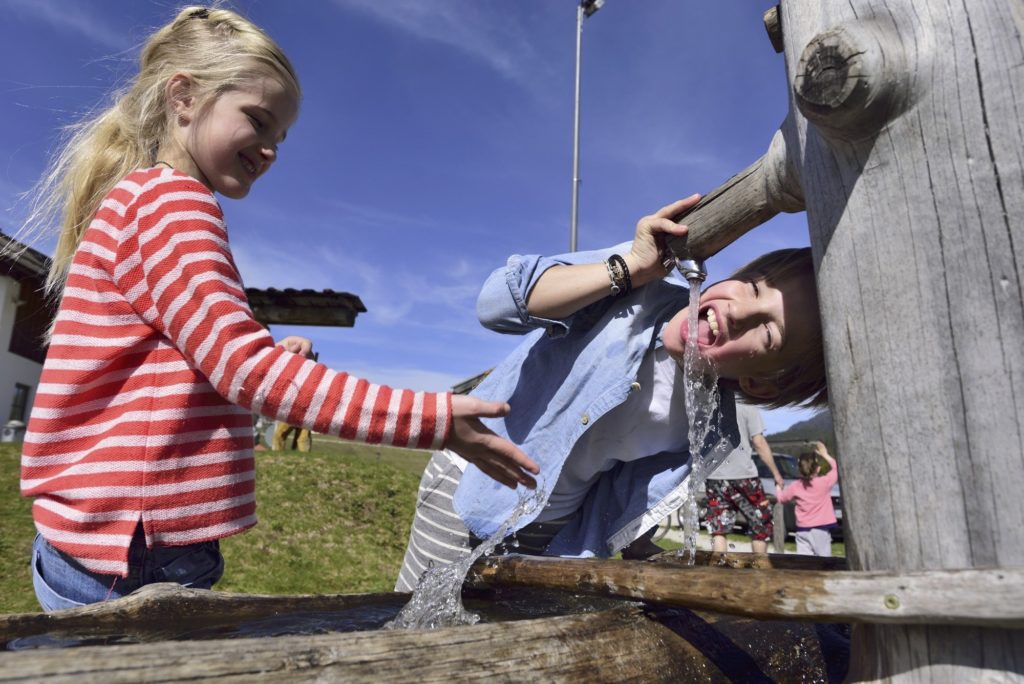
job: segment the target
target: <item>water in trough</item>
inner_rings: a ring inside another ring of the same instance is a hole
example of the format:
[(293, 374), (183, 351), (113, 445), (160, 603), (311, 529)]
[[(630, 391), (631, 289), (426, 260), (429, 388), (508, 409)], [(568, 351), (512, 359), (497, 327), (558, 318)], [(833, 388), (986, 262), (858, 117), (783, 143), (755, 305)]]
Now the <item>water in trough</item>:
[(463, 560), (448, 564), (432, 566), (422, 575), (410, 600), (395, 619), (384, 626), (389, 629), (424, 629), (474, 624), (481, 619), (478, 614), (465, 610), (462, 601), (462, 585), (471, 566), (480, 557), (491, 552), (505, 537), (507, 532), (524, 515), (534, 511), (541, 503), (533, 491), (525, 494), (521, 491), (519, 501), (510, 518), (487, 540), (478, 546)]

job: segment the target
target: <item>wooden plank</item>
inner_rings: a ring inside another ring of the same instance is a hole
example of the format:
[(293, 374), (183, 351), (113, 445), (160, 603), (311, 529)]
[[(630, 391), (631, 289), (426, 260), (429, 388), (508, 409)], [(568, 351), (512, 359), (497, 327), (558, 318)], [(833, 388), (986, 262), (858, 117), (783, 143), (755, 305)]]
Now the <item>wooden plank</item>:
[(310, 612), (337, 612), (368, 606), (403, 606), (408, 600), (408, 594), (388, 593), (349, 595), (263, 595), (218, 592), (185, 588), (173, 583), (159, 583), (146, 586), (120, 599), (49, 613), (0, 614), (0, 643), (13, 639), (45, 634), (87, 635), (97, 637), (127, 633), (140, 636), (165, 633), (170, 623), (182, 631), (220, 625), (232, 625), (282, 614)]
[(635, 607), (580, 615), (424, 631), (385, 631), (305, 636), (159, 643), (0, 653), (0, 682), (72, 682), (76, 684), (152, 681), (290, 682), (327, 680), (381, 682), (399, 681), (444, 682), (480, 679), (552, 681), (664, 682), (692, 680), (698, 671), (686, 663), (695, 659), (709, 672), (706, 659), (671, 630), (647, 618)]
[(912, 573), (856, 572), (762, 569), (724, 569), (713, 567), (679, 567), (641, 561), (609, 561), (517, 556), (505, 556), (478, 560), (466, 578), (471, 585), (534, 586), (628, 598), (763, 619), (795, 619), (827, 622), (970, 625), (1011, 628), (1024, 628), (1024, 569), (928, 571)]
[[(214, 679), (222, 681), (305, 681), (310, 680), (379, 681), (496, 679), (560, 681), (779, 681), (841, 679), (848, 664), (849, 644), (843, 628), (809, 624), (768, 622), (680, 608), (619, 606), (614, 609), (568, 616), (431, 631), (384, 631), (323, 634), (331, 626), (322, 617), (333, 608), (389, 608), (408, 599), (406, 594), (335, 596), (278, 596), (226, 595), (168, 585), (153, 585), (144, 592), (93, 607), (31, 616), (35, 621), (17, 620), (22, 628), (46, 625), (52, 628), (37, 645), (67, 639), (78, 641), (118, 637), (119, 644), (0, 652), (0, 681), (179, 681)], [(201, 625), (240, 624), (245, 614), (251, 619), (272, 615), (301, 629), (304, 615), (316, 625), (317, 635), (180, 641), (202, 633)], [(506, 587), (499, 598), (487, 591), (491, 599), (533, 602), (550, 600), (551, 593), (534, 594), (518, 589), (511, 598)], [(140, 640), (141, 645), (125, 645), (126, 638)]]
[[(192, 631), (215, 626), (229, 626), (281, 615), (312, 613), (338, 613), (370, 606), (398, 609), (406, 603), (409, 595), (389, 592), (353, 595), (262, 595), (199, 590), (182, 587), (173, 583), (159, 583), (146, 586), (124, 598), (51, 613), (0, 614), (0, 644), (11, 640), (45, 634), (79, 636), (84, 634), (94, 638), (127, 634), (146, 639), (167, 633), (168, 625), (172, 623), (179, 632)], [(697, 551), (697, 565), (724, 568), (742, 568), (816, 570), (841, 570), (846, 568), (845, 559), (804, 556), (729, 552), (717, 553)], [(667, 568), (690, 569), (687, 560), (667, 552), (646, 560)]]

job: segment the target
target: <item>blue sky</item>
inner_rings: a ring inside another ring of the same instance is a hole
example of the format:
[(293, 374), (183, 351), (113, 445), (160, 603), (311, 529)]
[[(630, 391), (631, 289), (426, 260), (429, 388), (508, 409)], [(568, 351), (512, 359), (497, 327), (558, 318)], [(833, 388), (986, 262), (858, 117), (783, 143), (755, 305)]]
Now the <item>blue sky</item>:
[[(303, 107), (274, 168), (243, 201), (222, 200), (237, 260), (247, 286), (331, 289), (359, 294), (368, 309), (351, 329), (273, 327), (274, 335), (299, 334), (312, 338), (323, 362), (376, 381), (419, 389), (444, 389), (491, 366), (515, 346), (517, 339), (487, 332), (476, 321), (473, 302), (484, 279), (512, 253), (561, 253), (569, 248), (576, 7), (574, 0), (240, 0), (230, 4), (271, 33), (294, 62), (304, 88)], [(582, 71), (579, 249), (600, 248), (631, 238), (638, 218), (695, 191), (707, 192), (763, 154), (789, 106), (783, 58), (771, 49), (760, 15), (773, 3), (679, 0), (610, 0), (584, 24)], [(158, 0), (0, 0), (0, 230), (15, 232), (26, 207), (18, 197), (30, 189), (59, 138), (60, 128), (105, 102), (108, 91), (134, 72), (138, 47), (152, 30), (170, 20), (178, 4)], [(709, 282), (719, 279), (758, 254), (782, 247), (809, 245), (804, 214), (777, 216), (708, 262)], [(809, 411), (782, 410), (764, 413), (769, 433), (811, 415)], [(49, 253), (50, 241), (34, 246)]]

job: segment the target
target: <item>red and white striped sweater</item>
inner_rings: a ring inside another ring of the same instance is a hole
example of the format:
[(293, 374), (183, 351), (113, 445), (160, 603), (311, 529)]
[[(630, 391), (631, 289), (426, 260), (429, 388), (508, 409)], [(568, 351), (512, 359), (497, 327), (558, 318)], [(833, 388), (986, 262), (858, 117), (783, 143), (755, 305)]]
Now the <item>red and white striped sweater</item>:
[(33, 514), (37, 530), (52, 544), (97, 573), (126, 575), (128, 548), (137, 522), (142, 520), (148, 545), (181, 545), (221, 538), (255, 525), (253, 412), (355, 441), (439, 449), (451, 429), (450, 395), (396, 390), (337, 372), (275, 346), (269, 332), (253, 318), (229, 246), (222, 211), (211, 191), (195, 179), (169, 169), (155, 168), (131, 173), (108, 194), (83, 237), (69, 273), (24, 442), (21, 493), (34, 497)]

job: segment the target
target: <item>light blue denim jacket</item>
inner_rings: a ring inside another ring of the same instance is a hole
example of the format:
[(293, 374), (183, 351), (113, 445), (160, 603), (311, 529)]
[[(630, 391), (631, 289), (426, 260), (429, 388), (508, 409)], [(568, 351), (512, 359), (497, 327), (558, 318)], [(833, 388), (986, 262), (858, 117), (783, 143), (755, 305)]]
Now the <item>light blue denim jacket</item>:
[[(574, 444), (587, 429), (629, 395), (644, 356), (660, 344), (661, 329), (668, 320), (689, 303), (689, 289), (679, 281), (666, 279), (650, 283), (627, 296), (607, 297), (563, 320), (548, 320), (530, 316), (524, 302), (543, 271), (557, 264), (599, 263), (613, 253), (626, 254), (631, 247), (629, 242), (605, 250), (574, 253), (552, 257), (514, 255), (488, 278), (478, 298), (477, 311), (481, 323), (494, 331), (526, 335), (524, 340), (472, 393), (487, 400), (509, 401), (512, 410), (506, 418), (485, 420), (489, 428), (514, 442), (541, 466), (537, 491), (546, 501)], [(615, 553), (681, 505), (686, 497), (689, 455), (685, 452), (661, 453), (617, 464), (593, 485), (576, 516), (554, 538), (546, 551), (548, 555), (605, 557)], [(524, 489), (510, 490), (469, 464), (456, 493), (453, 506), (469, 529), (480, 538), (488, 538), (509, 518)], [(722, 390), (719, 432), (709, 435), (701, 452), (724, 458), (738, 443), (733, 396), (728, 390)], [(519, 519), (512, 532), (534, 520), (541, 507)]]

